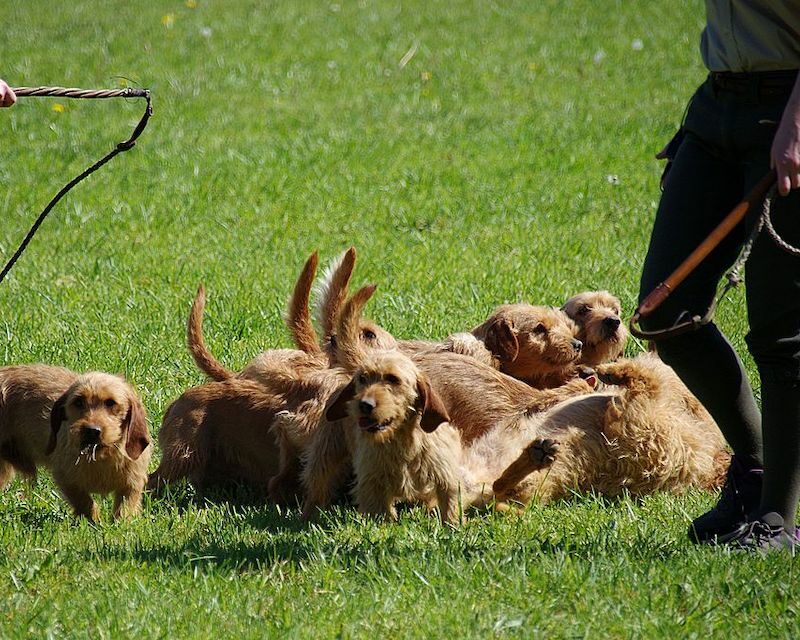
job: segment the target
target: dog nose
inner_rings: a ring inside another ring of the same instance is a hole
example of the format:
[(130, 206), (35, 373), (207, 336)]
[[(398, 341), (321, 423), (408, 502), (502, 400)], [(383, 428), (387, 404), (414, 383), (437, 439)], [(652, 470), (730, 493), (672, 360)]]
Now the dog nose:
[(375, 406), (375, 402), (371, 399), (361, 399), (358, 405), (360, 413), (364, 415), (369, 415), (374, 410)]
[(607, 330), (612, 332), (616, 330), (619, 326), (621, 322), (620, 318), (614, 317), (607, 317), (603, 319), (603, 325)]
[(581, 341), (576, 339), (572, 339), (572, 345), (573, 349), (577, 352), (579, 352), (582, 350), (582, 346), (583, 346)]
[(93, 425), (89, 425), (81, 428), (81, 441), (82, 445), (91, 445), (99, 443), (100, 437), (102, 430), (98, 427)]

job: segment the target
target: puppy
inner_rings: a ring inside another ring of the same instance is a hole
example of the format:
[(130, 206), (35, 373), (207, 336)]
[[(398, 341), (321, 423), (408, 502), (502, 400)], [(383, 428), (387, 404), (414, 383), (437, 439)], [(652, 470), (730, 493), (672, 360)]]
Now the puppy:
[(50, 415), (53, 405), (78, 377), (74, 372), (64, 368), (38, 364), (0, 367), (0, 489), (4, 488), (13, 478), (17, 472), (32, 480), (36, 479), (37, 467), (48, 465), (47, 449), (50, 438)]
[(472, 331), (473, 335), (484, 343), (487, 348), (499, 361), (501, 371), (538, 388), (548, 388), (559, 386), (576, 375), (575, 367), (581, 356), (583, 343), (577, 338), (577, 327), (565, 313), (555, 308), (522, 304), (509, 304), (498, 307), (487, 320)]
[(697, 411), (692, 401), (687, 399), (688, 392), (671, 369), (655, 356), (645, 354), (633, 359), (598, 365), (597, 372), (601, 381), (610, 386), (607, 391), (566, 401), (538, 417), (535, 432), (538, 437), (550, 440), (554, 464), (544, 473), (537, 471), (542, 452), (529, 446), (503, 471), (492, 486), (498, 498), (526, 502), (535, 495), (543, 502), (565, 497), (574, 492), (594, 492), (613, 497), (626, 491), (638, 496), (657, 491), (680, 491), (690, 487), (715, 490), (723, 483), (730, 457), (719, 429), (707, 413)]
[(50, 436), (46, 451), (49, 458), (48, 463), (56, 483), (76, 514), (94, 521), (99, 519), (98, 507), (90, 495), (114, 493), (114, 519), (139, 513), (152, 449), (143, 405), (131, 386), (120, 377), (100, 372), (91, 372), (79, 376), (55, 402), (50, 415)]
[(616, 360), (623, 354), (628, 335), (628, 331), (621, 319), (621, 307), (619, 299), (606, 291), (594, 291), (577, 294), (566, 301), (562, 309), (576, 324), (578, 328), (577, 338), (584, 344), (579, 363), (591, 366)]
[(360, 290), (346, 303), (339, 326), (341, 358), (356, 367), (351, 381), (339, 392), (326, 410), (326, 417), (330, 422), (347, 418), (346, 431), (356, 479), (353, 493), (358, 508), (362, 513), (397, 518), (395, 503), (399, 500), (437, 504), (443, 522), (455, 522), (461, 512), (460, 494), (461, 482), (461, 446), (458, 432), (448, 424), (448, 415), (437, 394), (426, 377), (407, 356), (398, 351), (364, 351), (358, 342), (357, 325), (352, 321), (372, 294), (375, 287), (367, 287)]

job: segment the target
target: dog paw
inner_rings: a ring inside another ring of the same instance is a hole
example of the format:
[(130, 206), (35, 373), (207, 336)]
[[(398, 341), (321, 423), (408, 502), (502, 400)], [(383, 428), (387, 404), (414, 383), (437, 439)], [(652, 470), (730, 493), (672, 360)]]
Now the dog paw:
[(596, 372), (600, 381), (607, 385), (626, 386), (631, 383), (632, 377), (631, 371), (626, 366), (619, 363), (608, 363), (610, 364), (598, 365)]
[(537, 469), (545, 468), (553, 464), (558, 451), (560, 447), (560, 443), (552, 439), (542, 439), (541, 438), (533, 441), (527, 448), (527, 453), (530, 460)]

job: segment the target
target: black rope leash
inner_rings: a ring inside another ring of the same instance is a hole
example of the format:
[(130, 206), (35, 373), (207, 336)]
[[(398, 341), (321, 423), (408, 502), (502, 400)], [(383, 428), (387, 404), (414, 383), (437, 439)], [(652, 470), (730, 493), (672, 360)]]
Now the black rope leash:
[(18, 87), (11, 90), (19, 97), (61, 97), (79, 99), (138, 98), (144, 98), (146, 102), (145, 111), (130, 137), (126, 140), (117, 144), (114, 149), (70, 181), (57, 193), (40, 214), (18, 248), (6, 264), (0, 274), (0, 284), (8, 273), (22, 254), (49, 213), (65, 194), (85, 178), (97, 170), (120, 153), (130, 150), (146, 127), (153, 112), (150, 93), (148, 89), (130, 88), (115, 90), (89, 90), (77, 88), (51, 87)]

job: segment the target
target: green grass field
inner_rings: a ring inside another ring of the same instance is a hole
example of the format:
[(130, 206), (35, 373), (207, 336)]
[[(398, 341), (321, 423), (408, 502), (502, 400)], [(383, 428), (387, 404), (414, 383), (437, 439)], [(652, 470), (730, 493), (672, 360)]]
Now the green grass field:
[[(12, 84), (113, 88), (126, 84), (152, 89), (156, 115), (138, 144), (78, 187), (58, 206), (0, 290), (1, 363), (39, 362), (124, 373), (143, 395), (154, 435), (167, 403), (202, 379), (184, 345), (185, 316), (199, 281), (207, 285), (206, 337), (215, 355), (234, 369), (265, 348), (290, 345), (281, 317), (294, 280), (308, 253), (317, 248), (326, 261), (352, 244), (360, 251), (355, 281), (380, 284), (368, 313), (398, 337), (436, 338), (477, 325), (501, 301), (557, 304), (582, 289), (609, 288), (631, 313), (658, 194), (659, 163), (652, 158), (680, 122), (685, 103), (703, 76), (698, 50), (703, 3), (606, 0), (525, 1), (219, 0), (129, 2), (9, 0), (0, 4), (0, 75)], [(300, 525), (298, 510), (281, 511), (245, 494), (237, 503), (197, 501), (188, 487), (145, 501), (143, 516), (129, 523), (108, 523), (95, 527), (76, 522), (44, 473), (34, 488), (17, 481), (0, 498), (0, 638), (416, 637), (794, 637), (800, 629), (797, 566), (785, 556), (755, 557), (691, 546), (684, 533), (690, 519), (713, 504), (715, 496), (703, 493), (611, 502), (586, 496), (548, 507), (533, 506), (521, 517), (477, 514), (459, 529), (447, 528), (418, 511), (406, 511), (398, 524), (378, 524), (341, 509), (312, 527)], [(0, 257), (9, 257), (38, 213), (60, 186), (130, 134), (144, 103), (21, 98), (14, 108), (0, 111)], [(746, 327), (741, 291), (719, 309), (719, 323), (743, 352)]]

